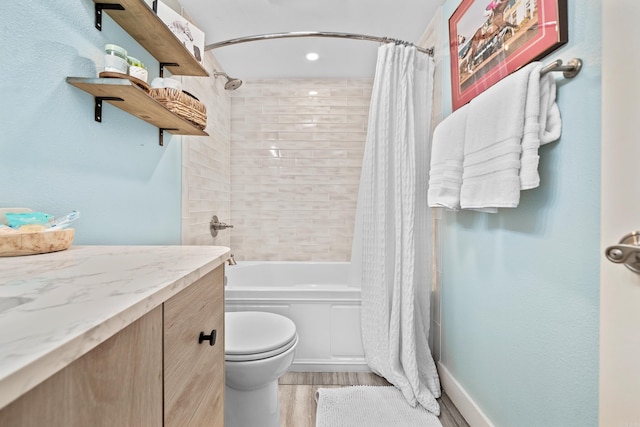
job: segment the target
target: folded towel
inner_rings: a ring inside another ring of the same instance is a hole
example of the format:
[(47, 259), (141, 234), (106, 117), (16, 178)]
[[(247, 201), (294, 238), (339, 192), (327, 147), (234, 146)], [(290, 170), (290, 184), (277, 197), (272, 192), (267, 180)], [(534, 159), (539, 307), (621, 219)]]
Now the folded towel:
[(447, 116), (434, 130), (432, 146), (431, 163), (429, 175), (428, 202), (429, 207), (443, 207), (454, 210), (460, 209), (460, 188), (462, 183), (463, 161), (463, 153), (468, 104)]
[(550, 73), (540, 76), (541, 65), (533, 70), (530, 78), (525, 109), (525, 121), (522, 145), (521, 165), (520, 174), (521, 190), (531, 189), (539, 186), (540, 180), (538, 172), (539, 157), (538, 152), (539, 146), (556, 140), (560, 137), (561, 129), (561, 120), (559, 111), (556, 101), (556, 80)]
[(464, 151), (463, 172), (463, 180), (461, 188), (461, 208), (472, 209), (494, 207), (517, 207), (520, 196), (520, 181), (519, 174), (520, 166), (521, 142), (524, 134), (525, 108), (531, 73), (540, 66), (540, 63), (531, 63), (515, 73), (508, 76), (472, 100), (469, 105)]
[(540, 118), (540, 133), (541, 145), (558, 140), (561, 135), (561, 118), (559, 108), (556, 102), (556, 80), (552, 73), (548, 73), (541, 77), (540, 86), (541, 97)]

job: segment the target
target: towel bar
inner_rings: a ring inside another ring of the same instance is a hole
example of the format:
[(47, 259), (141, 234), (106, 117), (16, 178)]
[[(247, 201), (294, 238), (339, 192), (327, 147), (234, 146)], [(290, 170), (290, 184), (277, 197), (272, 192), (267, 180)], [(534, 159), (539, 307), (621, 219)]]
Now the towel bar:
[(582, 60), (578, 58), (573, 58), (565, 65), (563, 65), (563, 61), (559, 59), (543, 67), (540, 74), (545, 74), (549, 72), (555, 72), (562, 71), (565, 78), (572, 78), (576, 76), (580, 71), (582, 67)]

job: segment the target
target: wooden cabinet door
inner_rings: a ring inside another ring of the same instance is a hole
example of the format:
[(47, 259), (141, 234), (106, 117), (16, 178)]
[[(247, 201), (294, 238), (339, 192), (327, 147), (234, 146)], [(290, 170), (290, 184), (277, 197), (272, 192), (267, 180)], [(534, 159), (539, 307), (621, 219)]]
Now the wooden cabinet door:
[[(164, 367), (165, 427), (210, 426), (224, 427), (224, 312), (224, 264), (170, 299), (164, 303)], [(212, 330), (216, 330), (216, 340), (213, 346), (207, 341), (199, 342), (200, 333), (211, 334)]]
[(118, 426), (157, 427), (162, 425), (162, 308), (158, 307), (48, 379), (0, 411), (0, 426), (23, 427), (105, 427)]

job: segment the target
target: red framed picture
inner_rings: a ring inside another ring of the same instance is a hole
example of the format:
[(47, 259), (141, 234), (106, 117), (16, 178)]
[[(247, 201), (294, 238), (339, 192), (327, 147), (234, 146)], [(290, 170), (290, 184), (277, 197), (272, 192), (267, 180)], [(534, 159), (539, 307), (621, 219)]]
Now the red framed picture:
[(449, 20), (449, 27), (453, 110), (459, 108), (509, 74), (532, 61), (542, 58), (568, 41), (567, 20), (567, 0), (463, 0)]

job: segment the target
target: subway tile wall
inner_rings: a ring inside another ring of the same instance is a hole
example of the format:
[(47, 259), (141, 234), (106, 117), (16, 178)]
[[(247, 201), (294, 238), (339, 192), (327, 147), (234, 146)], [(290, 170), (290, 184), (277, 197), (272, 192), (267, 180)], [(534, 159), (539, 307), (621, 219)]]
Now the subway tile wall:
[(231, 248), (237, 260), (346, 261), (350, 259), (351, 245), (362, 159), (373, 79), (279, 79), (246, 81), (231, 97), (231, 222), (234, 226), (231, 233)]
[(183, 89), (197, 96), (207, 109), (207, 126), (205, 130), (210, 136), (182, 136), (182, 245), (211, 245), (230, 246), (230, 230), (220, 231), (215, 239), (209, 233), (209, 222), (214, 214), (218, 216), (220, 221), (228, 222), (230, 217), (230, 114), (231, 106), (229, 92), (224, 90), (224, 78), (213, 78), (213, 69), (221, 69), (210, 52), (205, 55), (205, 66), (211, 77), (182, 77)]

